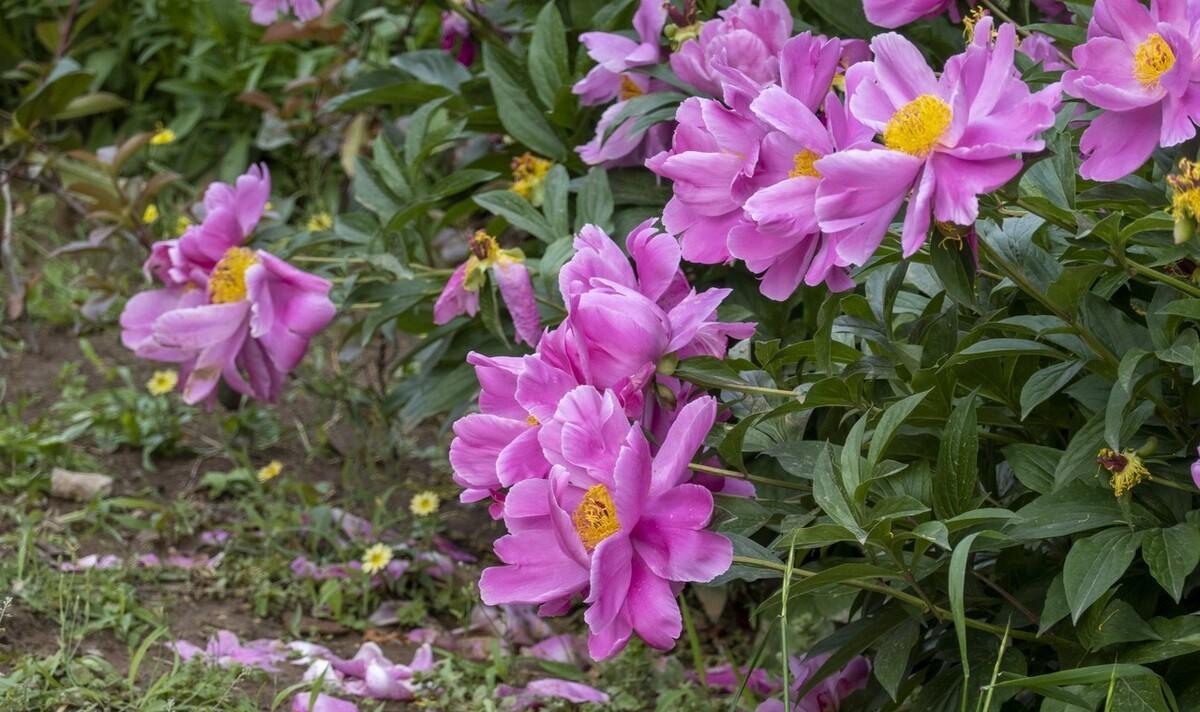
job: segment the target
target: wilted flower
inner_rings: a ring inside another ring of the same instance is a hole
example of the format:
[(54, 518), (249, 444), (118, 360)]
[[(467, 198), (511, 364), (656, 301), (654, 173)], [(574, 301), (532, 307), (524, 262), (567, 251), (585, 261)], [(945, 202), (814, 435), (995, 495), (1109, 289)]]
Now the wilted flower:
[(457, 62), (464, 66), (469, 67), (472, 63), (477, 53), (477, 45), (472, 36), (470, 25), (466, 18), (455, 12), (447, 10), (441, 13), (441, 45), (442, 49), (453, 56)]
[(372, 575), (384, 570), (391, 561), (393, 556), (392, 548), (382, 543), (377, 543), (366, 550), (362, 559), (362, 568), (365, 573)]
[(282, 462), (277, 460), (272, 460), (266, 465), (257, 470), (256, 475), (259, 482), (264, 483), (278, 476), (282, 471), (284, 466)]
[(1097, 462), (1105, 469), (1111, 473), (1111, 485), (1115, 496), (1120, 497), (1142, 481), (1150, 477), (1150, 473), (1136, 451), (1132, 449), (1127, 449), (1117, 452), (1108, 448), (1102, 448), (1097, 455)]
[(1184, 243), (1193, 235), (1200, 216), (1200, 164), (1181, 158), (1177, 173), (1167, 177), (1167, 181), (1172, 190), (1172, 203), (1169, 211), (1175, 219), (1175, 243)]
[(464, 313), (473, 317), (479, 308), (479, 290), (484, 285), (489, 272), (496, 280), (500, 293), (512, 317), (516, 332), (516, 341), (535, 346), (540, 336), (540, 318), (529, 272), (524, 264), (524, 254), (518, 249), (501, 249), (495, 238), (480, 229), (470, 240), (470, 256), (451, 276), (434, 306), (434, 323), (441, 325)]
[(514, 712), (538, 706), (537, 699), (560, 699), (579, 704), (586, 703), (607, 704), (610, 698), (607, 694), (585, 684), (554, 678), (545, 678), (530, 681), (524, 688), (517, 688), (506, 685), (497, 685), (495, 694), (497, 698), (515, 697), (510, 708)]
[(553, 165), (551, 161), (537, 157), (527, 152), (520, 156), (512, 158), (511, 167), (514, 182), (510, 189), (514, 193), (522, 197), (535, 207), (540, 207), (544, 201), (544, 185), (546, 176)]
[(310, 692), (301, 692), (294, 696), (291, 708), (292, 712), (360, 712), (360, 708), (354, 703), (322, 693), (318, 694), (314, 703), (310, 706), (309, 702), (312, 696)]
[(145, 384), (147, 391), (152, 395), (158, 396), (167, 394), (172, 391), (176, 387), (178, 380), (178, 375), (176, 371), (172, 370), (159, 370), (154, 372), (150, 379)]
[(279, 14), (286, 14), (291, 10), (300, 21), (305, 22), (317, 18), (322, 12), (322, 8), (318, 0), (241, 0), (245, 3), (251, 5), (251, 20), (257, 24), (268, 25), (275, 21)]
[(287, 650), (281, 641), (273, 639), (261, 639), (241, 643), (237, 635), (229, 630), (220, 630), (207, 641), (206, 647), (202, 649), (186, 641), (180, 640), (166, 645), (172, 649), (185, 661), (195, 658), (199, 658), (224, 667), (239, 665), (259, 668), (271, 672), (277, 671), (277, 665), (287, 660)]
[(437, 494), (431, 491), (423, 491), (418, 493), (411, 498), (409, 507), (411, 512), (418, 516), (428, 516), (438, 511), (440, 504), (440, 499)]
[(1097, 0), (1088, 29), (1088, 42), (1073, 49), (1073, 58), (1078, 68), (1063, 73), (1063, 90), (1103, 110), (1090, 124), (1081, 137), (1080, 148), (1086, 158), (1079, 168), (1080, 175), (1090, 180), (1115, 181), (1138, 169), (1158, 146), (1173, 146), (1194, 137), (1200, 113), (1196, 83), (1194, 36), (1198, 25), (1183, 1), (1152, 2), (1150, 8), (1129, 0)]

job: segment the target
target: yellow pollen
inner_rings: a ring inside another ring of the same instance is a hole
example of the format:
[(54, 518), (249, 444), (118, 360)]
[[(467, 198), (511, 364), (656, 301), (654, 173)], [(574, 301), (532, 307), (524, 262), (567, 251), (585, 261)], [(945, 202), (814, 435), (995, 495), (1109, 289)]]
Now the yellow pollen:
[(627, 75), (622, 75), (620, 83), (619, 94), (620, 101), (625, 101), (643, 95), (644, 93), (640, 86)]
[(209, 279), (210, 300), (214, 304), (228, 303), (240, 301), (246, 297), (246, 289), (245, 274), (247, 269), (259, 261), (252, 250), (240, 247), (231, 247), (225, 254), (215, 267)]
[(539, 420), (533, 415), (529, 414), (526, 419), (526, 423), (531, 426), (536, 426), (540, 424)]
[(1152, 33), (1138, 46), (1134, 58), (1133, 75), (1143, 86), (1150, 87), (1156, 84), (1161, 76), (1171, 69), (1176, 61), (1175, 55), (1163, 37), (1157, 33)]
[(788, 174), (790, 178), (807, 177), (820, 177), (820, 173), (815, 169), (814, 163), (822, 157), (807, 148), (794, 155), (794, 167)]
[(923, 94), (898, 109), (886, 125), (883, 134), (884, 143), (888, 148), (924, 158), (930, 153), (950, 125), (952, 117), (950, 106), (943, 100), (933, 95)]
[(620, 527), (616, 514), (616, 508), (608, 489), (601, 483), (590, 488), (572, 515), (572, 520), (582, 542), (588, 550), (594, 549), (600, 542), (619, 531)]

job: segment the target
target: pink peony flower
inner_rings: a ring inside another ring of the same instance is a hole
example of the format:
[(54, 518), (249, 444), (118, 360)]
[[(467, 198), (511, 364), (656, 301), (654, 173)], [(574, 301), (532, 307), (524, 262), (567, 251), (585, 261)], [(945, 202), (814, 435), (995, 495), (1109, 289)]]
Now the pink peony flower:
[(742, 221), (742, 204), (755, 188), (753, 180), (759, 159), (760, 145), (765, 133), (758, 123), (727, 108), (715, 100), (690, 98), (682, 103), (676, 113), (677, 126), (670, 149), (649, 158), (645, 165), (655, 174), (673, 181), (673, 195), (663, 211), (662, 221), (667, 230), (681, 239), (683, 259), (704, 264), (727, 262), (731, 258), (726, 243), (727, 233)]
[[(824, 679), (802, 698), (796, 699), (790, 712), (837, 712), (841, 707), (841, 701), (855, 691), (865, 688), (869, 680), (871, 667), (869, 661), (861, 656), (856, 656), (841, 671)], [(804, 656), (790, 658), (789, 663), (793, 693), (797, 693), (814, 673), (828, 660), (828, 654), (811, 658)], [(777, 700), (769, 700), (759, 705), (755, 712), (786, 712), (782, 702)]]
[(279, 14), (286, 14), (291, 10), (300, 21), (306, 22), (320, 16), (322, 12), (321, 4), (316, 0), (241, 0), (245, 3), (251, 5), (251, 20), (260, 25), (269, 25), (274, 22)]
[(1038, 135), (1053, 123), (1059, 100), (1058, 83), (1033, 94), (1014, 71), (1015, 31), (1011, 24), (1002, 25), (992, 46), (991, 17), (979, 21), (973, 41), (964, 52), (949, 59), (940, 78), (928, 67), (917, 48), (895, 32), (879, 36), (871, 42), (875, 60), (854, 65), (846, 74), (850, 113), (859, 121), (882, 135), (886, 151), (871, 147), (846, 149), (815, 161), (814, 168), (823, 177), (817, 189), (816, 212), (821, 229), (836, 239), (838, 259), (860, 266), (874, 253), (901, 204), (911, 194), (900, 238), (905, 257), (918, 251), (926, 240), (931, 217), (944, 224), (973, 225), (978, 215), (978, 194), (997, 189), (1017, 174), (1023, 164), (1016, 154), (1041, 150), (1045, 145)]
[(635, 131), (636, 117), (627, 119), (614, 128), (615, 123), (630, 100), (642, 95), (667, 90), (669, 85), (641, 74), (626, 74), (621, 79), (620, 100), (608, 107), (599, 119), (593, 139), (577, 147), (576, 151), (588, 165), (602, 165), (609, 168), (642, 165), (647, 158), (664, 150), (669, 146), (672, 127), (671, 122), (662, 122), (640, 131)]
[(678, 407), (686, 403), (692, 388), (658, 372), (658, 363), (672, 353), (681, 358), (701, 354), (724, 357), (729, 337), (746, 338), (753, 332), (753, 324), (719, 322), (715, 310), (730, 290), (715, 289), (698, 294), (690, 289), (679, 268), (681, 254), (676, 240), (654, 229), (652, 220), (636, 227), (625, 240), (634, 265), (610, 237), (594, 226), (585, 226), (575, 240), (576, 255), (559, 271), (559, 287), (569, 315), (562, 325), (542, 336), (534, 356), (492, 358), (473, 353), (467, 356), (481, 384), (480, 411), (456, 421), (450, 455), (456, 483), (463, 487), (462, 502), (493, 499), (492, 516), (500, 517), (504, 490), (522, 481), (547, 477), (551, 463), (569, 460), (553, 443), (562, 431), (578, 427), (561, 419), (577, 417), (568, 411), (559, 412), (565, 396), (577, 386), (586, 384), (615, 391), (611, 416), (642, 418), (658, 434), (663, 434), (671, 418), (647, 392), (657, 382), (672, 392)]
[(524, 264), (524, 254), (518, 249), (501, 250), (494, 237), (478, 230), (470, 241), (471, 256), (455, 270), (434, 306), (434, 323), (441, 325), (462, 314), (475, 316), (479, 305), (479, 290), (484, 284), (489, 272), (496, 281), (500, 294), (514, 321), (517, 341), (536, 346), (540, 333), (540, 318), (530, 276)]
[(863, 0), (864, 11), (868, 20), (875, 25), (891, 29), (921, 19), (934, 16), (950, 10), (952, 20), (957, 23), (960, 18), (956, 5), (956, 0)]
[[(854, 286), (844, 267), (849, 263), (837, 253), (835, 240), (819, 231), (815, 209), (816, 193), (823, 176), (815, 169), (814, 162), (837, 151), (868, 146), (874, 133), (847, 113), (835, 94), (830, 91), (827, 97), (820, 93), (828, 90), (843, 53), (841, 42), (812, 36), (806, 33), (790, 40), (784, 51), (784, 85), (765, 88), (750, 105), (750, 111), (772, 131), (764, 137), (754, 182), (762, 186), (744, 202), (744, 219), (732, 228), (726, 241), (731, 255), (744, 260), (751, 271), (763, 275), (759, 290), (767, 297), (782, 301), (790, 297), (802, 282), (812, 287), (824, 283), (835, 292)], [(814, 113), (824, 98), (824, 122)]]
[(1104, 111), (1089, 124), (1079, 144), (1085, 159), (1080, 166), (1080, 175), (1091, 180), (1115, 181), (1137, 170), (1158, 146), (1174, 146), (1196, 135), (1195, 121), (1200, 120), (1200, 76), (1194, 36), (1198, 28), (1196, 15), (1183, 0), (1155, 0), (1149, 9), (1134, 0), (1097, 0), (1088, 31), (1088, 41), (1072, 50), (1076, 68), (1063, 74), (1063, 89), (1070, 95), (1079, 97)]
[(337, 311), (328, 297), (331, 285), (327, 280), (301, 271), (266, 252), (240, 246), (257, 224), (271, 188), (266, 167), (254, 166), (233, 185), (213, 183), (205, 193), (206, 217), (202, 224), (190, 228), (179, 240), (156, 244), (145, 268), (168, 286), (142, 292), (130, 299), (120, 318), (123, 343), (142, 358), (180, 364), (184, 401), (194, 403), (212, 399), (222, 376), (231, 389), (268, 402), (278, 398), (285, 376), (302, 358), (312, 337), (331, 321)]
[[(556, 466), (549, 480), (527, 480), (514, 487), (505, 503), (505, 521), (511, 533), (495, 542), (496, 552), (504, 565), (485, 569), (479, 583), (486, 604), (519, 603), (542, 604), (541, 614), (563, 612), (574, 595), (587, 589), (585, 618), (590, 629), (589, 652), (595, 659), (607, 658), (622, 649), (634, 631), (653, 647), (670, 649), (681, 632), (681, 618), (672, 586), (687, 581), (707, 582), (728, 569), (733, 551), (728, 539), (704, 530), (713, 512), (712, 495), (703, 487), (685, 482), (691, 474), (687, 466), (714, 422), (717, 402), (706, 396), (684, 407), (654, 457), (640, 426), (627, 427), (611, 471)], [(578, 402), (594, 408), (608, 399), (598, 395), (580, 398)], [(580, 436), (592, 444), (592, 433), (564, 434), (565, 447), (575, 447), (568, 441)]]
[(1040, 62), (1045, 71), (1061, 71), (1069, 69), (1068, 65), (1062, 60), (1052, 38), (1044, 34), (1034, 32), (1021, 41), (1017, 49), (1035, 62)]
[[(660, 40), (667, 13), (664, 4), (658, 0), (641, 0), (632, 22), (639, 38), (637, 42), (621, 34), (605, 32), (585, 32), (578, 38), (596, 65), (571, 90), (580, 97), (580, 103), (586, 106), (600, 105), (620, 97), (626, 100), (631, 90), (629, 82), (646, 77), (627, 72), (632, 68), (660, 63), (662, 56)], [(645, 86), (640, 86), (634, 95), (645, 93)]]
[(746, 687), (756, 695), (763, 697), (773, 694), (782, 687), (764, 668), (758, 668), (750, 669), (743, 666), (736, 674), (732, 665), (726, 664), (706, 669), (705, 677), (709, 687), (729, 692), (736, 692), (745, 680)]
[(736, 91), (777, 81), (779, 76), (779, 55), (792, 30), (793, 20), (790, 10), (782, 0), (762, 0), (757, 7), (749, 0), (737, 0), (734, 4), (719, 13), (717, 19), (703, 23), (695, 39), (686, 40), (670, 58), (670, 65), (681, 80), (712, 96), (724, 96), (730, 105), (740, 108), (728, 93), (732, 87)]

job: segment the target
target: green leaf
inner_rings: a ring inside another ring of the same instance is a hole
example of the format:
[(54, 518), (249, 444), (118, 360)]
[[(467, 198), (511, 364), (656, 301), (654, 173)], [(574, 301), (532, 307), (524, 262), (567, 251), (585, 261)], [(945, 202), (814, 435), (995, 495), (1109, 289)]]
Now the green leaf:
[(433, 184), (429, 191), (429, 197), (439, 199), (454, 195), (480, 183), (492, 180), (499, 176), (497, 172), (475, 169), (462, 169), (444, 177)]
[(974, 343), (956, 354), (951, 358), (950, 363), (956, 363), (976, 359), (1019, 355), (1045, 356), (1058, 359), (1066, 358), (1064, 354), (1057, 349), (1035, 341), (1025, 339), (1005, 338), (988, 339)]
[(1037, 690), (1052, 687), (1106, 683), (1111, 679), (1148, 677), (1157, 678), (1156, 674), (1148, 668), (1138, 665), (1116, 663), (1118, 664), (1088, 666), (1035, 676), (1002, 681), (990, 686), (998, 688), (1015, 687)]
[(860, 543), (865, 542), (866, 534), (858, 522), (854, 508), (847, 494), (842, 487), (842, 483), (835, 473), (829, 449), (825, 448), (818, 457), (813, 474), (813, 498), (824, 513), (835, 522), (853, 533)]
[(490, 43), (484, 43), (484, 62), (500, 120), (506, 130), (516, 139), (538, 153), (559, 162), (566, 160), (567, 152), (562, 142), (524, 88), (527, 84), (520, 67), (503, 49), (498, 49)]
[(951, 413), (940, 442), (937, 467), (933, 480), (933, 505), (939, 518), (944, 519), (973, 508), (978, 486), (978, 456), (979, 438), (977, 422), (976, 395), (972, 393), (958, 402)]
[(475, 195), (473, 199), (476, 204), (496, 215), (503, 217), (516, 228), (523, 230), (548, 243), (553, 242), (557, 235), (546, 218), (523, 198), (508, 190), (498, 190)]
[(1020, 395), (1021, 415), (1021, 420), (1025, 419), (1034, 408), (1049, 398), (1060, 393), (1073, 378), (1082, 370), (1084, 363), (1080, 361), (1066, 361), (1040, 370), (1029, 377), (1022, 388)]
[(892, 699), (898, 701), (897, 694), (907, 668), (909, 656), (916, 642), (921, 627), (914, 621), (908, 620), (882, 636), (875, 647), (874, 666), (873, 671), (876, 678)]
[(1056, 468), (1054, 475), (1054, 488), (1058, 489), (1070, 482), (1094, 474), (1096, 470), (1095, 458), (1100, 448), (1104, 446), (1105, 413), (1102, 411), (1095, 414), (1083, 427), (1076, 431)]
[(1142, 558), (1146, 562), (1153, 577), (1172, 597), (1175, 601), (1179, 603), (1186, 577), (1192, 573), (1200, 562), (1200, 535), (1195, 526), (1189, 523), (1182, 523), (1169, 528), (1153, 529), (1146, 532), (1142, 544)]
[(926, 390), (909, 396), (890, 405), (880, 419), (871, 437), (867, 460), (867, 475), (872, 475), (876, 467), (894, 438), (899, 428), (930, 392)]
[(126, 100), (114, 94), (103, 92), (97, 92), (75, 97), (63, 108), (55, 114), (54, 118), (61, 120), (78, 118), (123, 108), (129, 104)]
[(93, 74), (83, 69), (72, 59), (65, 57), (58, 60), (43, 81), (19, 104), (14, 112), (15, 119), (21, 126), (29, 128), (39, 121), (51, 118), (61, 112), (77, 97), (88, 89), (93, 79)]
[(1002, 453), (1019, 481), (1029, 489), (1040, 494), (1045, 494), (1053, 489), (1053, 474), (1058, 462), (1062, 456), (1062, 451), (1049, 447), (1024, 443), (1019, 443), (1004, 447)]
[[(726, 572), (705, 585), (716, 586), (735, 580), (752, 581), (768, 578), (782, 578), (782, 572), (769, 568), (742, 563), (735, 561)], [(729, 532), (724, 532), (720, 534), (731, 541), (734, 556), (769, 562), (783, 566), (783, 562), (771, 550), (744, 536)]]
[(566, 39), (567, 34), (555, 2), (550, 0), (538, 14), (530, 41), (528, 56), (529, 74), (538, 97), (545, 107), (554, 107), (555, 97), (570, 77)]
[(441, 87), (457, 94), (461, 85), (471, 79), (471, 73), (448, 53), (439, 49), (428, 49), (426, 50), (411, 50), (395, 56), (390, 61), (391, 65), (409, 74), (422, 83)]
[(543, 210), (547, 220), (556, 237), (561, 237), (570, 234), (569, 211), (568, 203), (569, 179), (566, 168), (559, 164), (555, 164), (550, 170), (545, 178)]
[(1041, 496), (1016, 512), (1018, 518), (1004, 528), (1005, 533), (1014, 538), (1029, 540), (1039, 540), (1052, 537), (1069, 535), (1112, 525), (1122, 520), (1123, 512), (1112, 492), (1081, 482), (1073, 482), (1057, 490)]
[(1136, 554), (1142, 536), (1125, 528), (1111, 528), (1087, 538), (1075, 542), (1066, 557), (1063, 570), (1063, 585), (1073, 622), (1077, 621), (1084, 611), (1120, 579)]
[(612, 231), (613, 195), (610, 189), (607, 172), (603, 168), (593, 167), (581, 181), (576, 206), (576, 217), (575, 228), (577, 232), (586, 224), (593, 224), (606, 231)]
[(400, 199), (387, 187), (375, 169), (375, 165), (358, 156), (355, 160), (356, 171), (353, 180), (353, 192), (355, 200), (374, 213), (383, 222), (387, 222), (401, 207)]

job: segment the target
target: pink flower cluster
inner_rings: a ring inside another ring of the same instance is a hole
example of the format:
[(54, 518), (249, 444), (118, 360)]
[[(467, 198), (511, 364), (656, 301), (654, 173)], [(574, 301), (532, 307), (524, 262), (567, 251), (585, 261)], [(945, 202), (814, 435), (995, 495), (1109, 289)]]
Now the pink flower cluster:
[(302, 22), (307, 22), (320, 16), (323, 10), (321, 4), (318, 0), (242, 0), (242, 2), (251, 5), (251, 18), (254, 23), (261, 25), (271, 25), (280, 14), (287, 15), (290, 11)]
[(655, 647), (670, 648), (680, 632), (680, 613), (673, 593), (678, 583), (711, 580), (729, 567), (732, 547), (725, 537), (705, 531), (713, 510), (712, 493), (691, 480), (689, 465), (716, 419), (716, 401), (670, 375), (678, 359), (701, 354), (723, 359), (730, 338), (749, 338), (753, 324), (719, 322), (715, 311), (730, 290), (694, 291), (680, 270), (680, 247), (673, 237), (655, 230), (652, 219), (636, 227), (624, 241), (632, 262), (606, 233), (587, 225), (575, 239), (576, 254), (559, 272), (559, 288), (568, 313), (561, 325), (541, 335), (535, 354), (519, 357), (468, 356), (481, 383), (480, 412), (456, 421), (450, 459), (465, 502), (491, 499), (493, 516), (502, 517), (510, 533), (496, 542), (496, 552), (504, 565), (486, 569), (479, 584), (485, 604), (539, 604), (542, 615), (562, 614), (580, 594), (588, 605), (589, 649), (594, 658), (605, 658), (623, 648), (633, 631)]
[(121, 316), (122, 342), (142, 359), (178, 364), (184, 401), (191, 403), (214, 400), (218, 383), (222, 378), (231, 389), (250, 397), (273, 402), (280, 394), (286, 374), (302, 360), (310, 339), (334, 318), (336, 310), (328, 296), (331, 286), (328, 280), (299, 270), (267, 252), (243, 247), (260, 219), (270, 193), (270, 176), (265, 166), (254, 166), (233, 184), (211, 183), (204, 195), (205, 218), (201, 224), (190, 226), (180, 238), (156, 242), (144, 267), (146, 274), (162, 283), (163, 287), (141, 292), (129, 300)]
[[(1042, 150), (1041, 132), (1053, 124), (1060, 95), (1058, 83), (1032, 93), (1015, 68), (1016, 28), (1007, 24), (994, 31), (991, 17), (982, 16), (965, 51), (948, 59), (939, 76), (907, 39), (893, 33), (876, 36), (868, 49), (861, 43), (804, 34), (779, 42), (776, 23), (743, 21), (737, 28), (727, 19), (706, 23), (700, 36), (711, 44), (734, 41), (706, 31), (712, 26), (748, 44), (732, 56), (745, 58), (753, 47), (776, 48), (769, 60), (755, 60), (756, 73), (734, 68), (714, 59), (706, 64), (718, 85), (707, 88), (724, 99), (690, 98), (679, 107), (672, 146), (645, 163), (655, 174), (673, 180), (673, 195), (663, 214), (664, 226), (681, 239), (686, 260), (710, 264), (740, 259), (761, 278), (761, 293), (773, 299), (786, 300), (801, 283), (840, 291), (853, 285), (848, 269), (862, 265), (874, 254), (906, 201), (900, 244), (908, 257), (923, 246), (932, 222), (971, 227), (978, 215), (978, 195), (997, 189), (1020, 172), (1020, 154)], [(741, 1), (733, 6), (749, 17), (778, 14), (769, 0), (756, 9)], [(834, 89), (844, 87), (844, 101)]]

